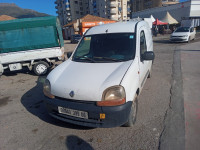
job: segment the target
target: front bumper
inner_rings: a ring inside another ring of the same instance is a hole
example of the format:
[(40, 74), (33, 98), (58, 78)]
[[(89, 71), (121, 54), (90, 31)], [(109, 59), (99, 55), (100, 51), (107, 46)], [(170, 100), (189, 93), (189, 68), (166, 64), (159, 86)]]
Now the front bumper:
[[(96, 105), (96, 102), (70, 100), (56, 97), (55, 99), (50, 99), (46, 97), (44, 101), (46, 107), (50, 115), (55, 118), (66, 122), (83, 126), (92, 127), (100, 127), (104, 128), (115, 127), (120, 126), (124, 124), (128, 121), (128, 118), (132, 104), (132, 102), (128, 102), (122, 105), (118, 106), (105, 107), (101, 107)], [(88, 113), (88, 119), (79, 118), (58, 113), (58, 106), (60, 106), (66, 108), (89, 112)], [(104, 113), (105, 115), (105, 119), (100, 119), (100, 113)]]
[(172, 37), (171, 36), (170, 41), (177, 42), (187, 42), (188, 41), (188, 37)]

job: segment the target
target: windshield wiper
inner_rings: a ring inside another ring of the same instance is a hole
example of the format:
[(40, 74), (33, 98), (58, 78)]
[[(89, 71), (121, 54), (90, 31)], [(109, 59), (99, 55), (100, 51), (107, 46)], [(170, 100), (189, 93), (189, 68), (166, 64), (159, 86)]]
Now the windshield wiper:
[(87, 60), (91, 62), (96, 62), (91, 58), (83, 56), (78, 56), (80, 57), (75, 57), (75, 59), (84, 60), (82, 59)]
[(121, 59), (118, 59), (106, 57), (92, 57), (95, 59), (108, 60), (108, 61), (121, 62), (125, 60)]

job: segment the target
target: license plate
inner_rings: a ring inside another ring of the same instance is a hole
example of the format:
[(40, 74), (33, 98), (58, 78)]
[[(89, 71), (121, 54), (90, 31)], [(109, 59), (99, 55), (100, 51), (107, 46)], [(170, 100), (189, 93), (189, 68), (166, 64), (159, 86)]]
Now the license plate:
[(88, 119), (88, 112), (76, 110), (67, 108), (65, 108), (58, 106), (58, 112), (62, 114), (66, 114), (67, 115), (76, 117), (81, 118)]
[(22, 65), (19, 63), (15, 63), (17, 64), (9, 64), (9, 68), (11, 72), (12, 71), (21, 70), (22, 69)]

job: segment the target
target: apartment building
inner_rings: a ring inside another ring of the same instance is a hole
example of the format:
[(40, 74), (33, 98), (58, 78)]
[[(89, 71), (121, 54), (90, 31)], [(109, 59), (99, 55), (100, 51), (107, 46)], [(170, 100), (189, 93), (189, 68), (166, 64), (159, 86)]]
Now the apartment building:
[(72, 21), (80, 18), (88, 14), (105, 18), (108, 18), (114, 20), (125, 20), (130, 19), (131, 11), (131, 0), (56, 0), (55, 2), (58, 16), (62, 26)]
[(75, 20), (84, 16), (87, 14), (89, 14), (89, 0), (56, 0), (55, 3), (56, 4), (55, 8), (57, 9), (56, 13), (58, 14), (58, 17), (62, 26), (72, 21), (73, 20)]
[(111, 19), (114, 20), (125, 20), (130, 19), (131, 9), (130, 10), (131, 5), (130, 0), (89, 0), (90, 15), (91, 14), (97, 16), (98, 16)]

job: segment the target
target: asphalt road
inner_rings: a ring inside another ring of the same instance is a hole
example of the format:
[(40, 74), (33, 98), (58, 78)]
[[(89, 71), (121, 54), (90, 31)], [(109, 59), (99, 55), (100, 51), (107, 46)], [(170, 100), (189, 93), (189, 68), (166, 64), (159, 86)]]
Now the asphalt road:
[[(45, 150), (47, 149), (52, 150), (56, 149), (63, 150), (75, 150), (79, 149), (86, 150), (123, 150), (130, 150), (137, 149), (135, 150), (157, 149), (161, 147), (162, 142), (161, 137), (164, 141), (166, 137), (162, 137), (166, 124), (166, 117), (170, 104), (172, 95), (171, 88), (172, 90), (173, 72), (172, 68), (173, 64), (174, 52), (180, 45), (187, 45), (187, 43), (176, 44), (169, 43), (168, 36), (159, 36), (154, 39), (154, 51), (156, 56), (153, 67), (152, 78), (148, 79), (139, 98), (139, 105), (137, 119), (135, 126), (130, 128), (124, 127), (108, 128), (104, 129), (100, 128), (88, 128), (74, 125), (62, 122), (50, 117), (46, 111), (42, 100), (44, 97), (42, 91), (42, 84), (46, 77), (38, 77), (28, 72), (5, 73), (0, 79), (0, 150)], [(76, 46), (73, 44), (65, 44), (66, 51), (70, 51)]]

